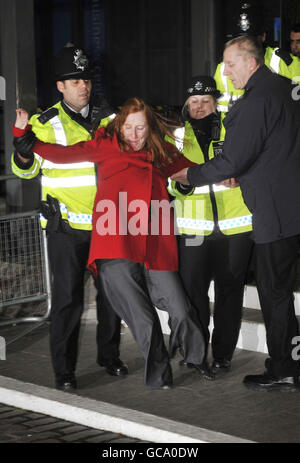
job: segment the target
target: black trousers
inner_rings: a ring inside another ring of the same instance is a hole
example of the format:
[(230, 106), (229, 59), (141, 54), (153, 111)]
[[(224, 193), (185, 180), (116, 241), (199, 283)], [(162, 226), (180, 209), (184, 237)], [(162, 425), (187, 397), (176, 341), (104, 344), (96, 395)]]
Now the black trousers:
[[(71, 230), (70, 233), (53, 232), (48, 234), (48, 248), (52, 277), (52, 298), (50, 320), (50, 348), (53, 367), (56, 377), (75, 371), (78, 353), (78, 345), (81, 317), (84, 307), (84, 276), (88, 258), (91, 232), (82, 230)], [(98, 290), (97, 303), (97, 314), (98, 318), (97, 337), (98, 361), (104, 363), (110, 363), (111, 359), (119, 357), (120, 332), (120, 318), (110, 308), (105, 306)]]
[(214, 324), (211, 342), (213, 358), (217, 360), (224, 359), (230, 360), (234, 352), (238, 338), (241, 323), (244, 287), (247, 268), (253, 247), (253, 243), (249, 233), (228, 236), (212, 234), (206, 237), (196, 237), (194, 244), (192, 237), (185, 235), (179, 235), (179, 250), (180, 274), (185, 289), (193, 305), (197, 309), (197, 313), (204, 332), (207, 349), (210, 337), (209, 329), (210, 317), (210, 309), (208, 292), (211, 281), (214, 280), (215, 299), (213, 316)]
[[(183, 289), (178, 272), (145, 270), (144, 265), (123, 259), (106, 260), (97, 260), (98, 274), (98, 281), (102, 288), (101, 293), (105, 295), (105, 302), (109, 302), (116, 312), (128, 325), (134, 337), (145, 360), (145, 384), (151, 387), (158, 387), (172, 383), (172, 374), (169, 359), (178, 347), (187, 362), (198, 364), (202, 363), (204, 357), (205, 345), (200, 325), (197, 319), (196, 313), (189, 301)], [(171, 330), (169, 349), (169, 355), (165, 346), (159, 319), (154, 306), (169, 313), (169, 323)]]
[(292, 350), (295, 346), (292, 342), (293, 337), (299, 335), (299, 329), (297, 319), (295, 315), (294, 300), (293, 292), (296, 279), (297, 264), (300, 235), (292, 237), (265, 244), (257, 244), (255, 248), (255, 269), (258, 292), (262, 311), (266, 328), (267, 344), (270, 357), (267, 367), (271, 374), (278, 376), (291, 376), (298, 375), (299, 362), (292, 359)]

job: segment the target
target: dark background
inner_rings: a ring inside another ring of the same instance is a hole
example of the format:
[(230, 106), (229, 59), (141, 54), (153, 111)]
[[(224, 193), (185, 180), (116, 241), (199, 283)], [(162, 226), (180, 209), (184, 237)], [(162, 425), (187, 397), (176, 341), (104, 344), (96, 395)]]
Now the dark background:
[[(118, 106), (129, 96), (137, 95), (144, 98), (153, 105), (181, 105), (187, 81), (192, 74), (191, 65), (191, 53), (201, 53), (201, 42), (198, 50), (192, 47), (191, 0), (35, 0), (35, 25), (38, 91), (39, 106), (43, 109), (53, 104), (58, 97), (51, 84), (53, 63), (52, 58), (60, 48), (70, 41), (85, 49), (96, 66), (96, 81), (94, 86), (98, 92), (105, 93), (112, 104)], [(268, 45), (279, 45), (274, 36), (274, 18), (282, 16), (282, 44), (287, 47), (288, 29), (293, 22), (300, 21), (300, 0), (264, 0), (259, 2), (262, 6), (267, 30), (268, 30)], [(216, 42), (215, 48), (214, 65), (222, 59), (223, 44), (226, 40), (226, 33), (231, 27), (233, 14), (240, 4), (240, 0), (216, 0), (215, 27), (207, 31), (204, 40), (213, 36)], [(204, 19), (199, 17), (200, 28)], [(206, 12), (204, 8), (201, 12), (205, 18)], [(216, 66), (211, 66), (212, 75)]]

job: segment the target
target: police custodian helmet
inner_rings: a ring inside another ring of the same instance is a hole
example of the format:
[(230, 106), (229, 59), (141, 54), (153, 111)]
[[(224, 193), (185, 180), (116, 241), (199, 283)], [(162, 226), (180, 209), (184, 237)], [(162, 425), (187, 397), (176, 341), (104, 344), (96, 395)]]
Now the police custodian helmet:
[(216, 83), (213, 77), (205, 75), (206, 76), (195, 76), (191, 78), (188, 87), (186, 91), (186, 98), (188, 98), (193, 95), (211, 95), (216, 98), (219, 98), (221, 94), (219, 90), (216, 87)]
[(67, 44), (64, 48), (59, 51), (54, 60), (54, 72), (56, 81), (60, 80), (77, 79), (84, 79), (88, 80), (92, 78), (92, 72), (90, 68), (89, 61), (83, 50), (71, 44)]
[(242, 35), (251, 35), (255, 36), (260, 35), (265, 31), (265, 26), (263, 20), (263, 13), (262, 9), (261, 4), (254, 0), (248, 2), (242, 1), (232, 17), (232, 21), (229, 25), (228, 29), (227, 37), (230, 38), (236, 37)]

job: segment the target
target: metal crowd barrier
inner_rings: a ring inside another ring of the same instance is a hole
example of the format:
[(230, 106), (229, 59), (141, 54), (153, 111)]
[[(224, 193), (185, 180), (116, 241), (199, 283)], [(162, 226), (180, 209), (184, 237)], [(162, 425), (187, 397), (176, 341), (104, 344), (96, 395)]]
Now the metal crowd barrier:
[(46, 320), (49, 316), (50, 312), (51, 296), (51, 286), (49, 266), (46, 237), (45, 231), (41, 228), (38, 211), (30, 211), (32, 212), (19, 213), (0, 216), (0, 315), (1, 313), (1, 308), (21, 304), (46, 300), (46, 310), (44, 315), (40, 316), (31, 316), (11, 318), (7, 320), (0, 321), (0, 326), (25, 322), (37, 322)]

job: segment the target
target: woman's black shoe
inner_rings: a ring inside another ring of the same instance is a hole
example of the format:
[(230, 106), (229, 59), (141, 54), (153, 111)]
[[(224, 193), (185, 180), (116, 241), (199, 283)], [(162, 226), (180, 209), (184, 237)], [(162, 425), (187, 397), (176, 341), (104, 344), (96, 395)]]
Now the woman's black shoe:
[(215, 375), (213, 371), (210, 368), (207, 362), (206, 361), (201, 364), (197, 364), (189, 363), (184, 360), (181, 360), (179, 363), (180, 366), (185, 366), (189, 368), (193, 368), (197, 370), (198, 372), (204, 379), (209, 380), (215, 380)]
[(207, 380), (211, 380), (209, 381), (215, 380), (215, 375), (214, 373), (209, 366), (207, 362), (203, 362), (203, 363), (199, 365), (195, 364), (188, 364), (189, 369), (190, 368), (194, 368), (197, 370), (201, 377), (202, 377)]

